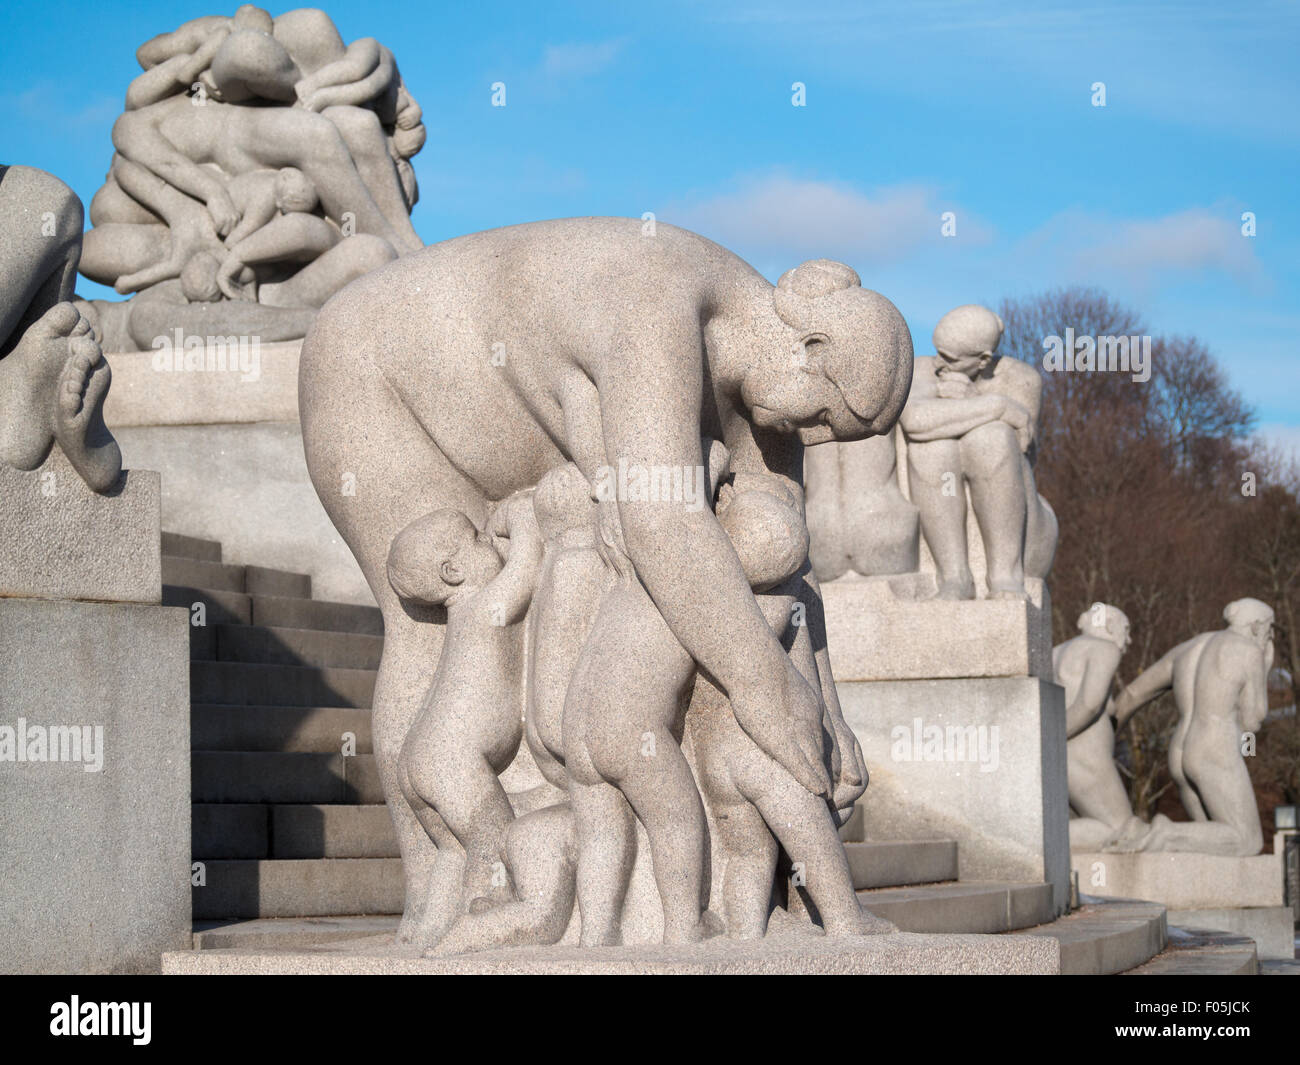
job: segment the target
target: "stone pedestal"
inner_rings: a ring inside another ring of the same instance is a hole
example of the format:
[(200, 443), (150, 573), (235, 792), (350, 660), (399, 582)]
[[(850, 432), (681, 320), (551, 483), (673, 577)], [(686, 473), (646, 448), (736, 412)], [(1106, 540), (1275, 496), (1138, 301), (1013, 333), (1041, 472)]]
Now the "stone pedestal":
[(1103, 852), (1074, 852), (1071, 861), (1083, 894), (1101, 897), (1138, 898), (1161, 903), (1167, 907), (1169, 924), (1181, 927), (1239, 933), (1255, 940), (1260, 959), (1295, 959), (1295, 930), (1293, 910), (1284, 905), (1284, 868), (1280, 837), (1276, 837), (1274, 853), (1245, 857), (1236, 857), (1180, 852), (1107, 853)]
[(115, 377), (104, 410), (128, 464), (162, 471), (162, 518), (168, 531), (221, 541), (225, 562), (276, 567), (310, 574), (317, 599), (373, 604), (374, 600), (356, 562), (326, 514), (308, 476), (298, 415), (297, 382), (301, 341), (262, 344), (242, 358), (247, 369), (156, 369), (153, 352), (107, 353)]
[(1054, 913), (1066, 911), (1069, 897), (1068, 802), (1063, 689), (1035, 677), (876, 681), (842, 680), (834, 658), (839, 698), (847, 721), (861, 743), (871, 780), (861, 801), (868, 840), (945, 838), (958, 841), (959, 879), (1046, 882), (1052, 884)]
[(1058, 940), (1047, 936), (896, 934), (872, 936), (774, 936), (760, 940), (738, 941), (720, 937), (687, 946), (648, 945), (594, 948), (567, 946), (504, 948), (446, 958), (422, 958), (417, 952), (396, 946), (391, 935), (335, 942), (304, 950), (211, 949), (167, 954), (163, 960), (163, 973), (181, 975), (363, 975), (540, 975), (749, 975), (1018, 974), (1047, 975), (1061, 972), (1061, 950)]
[[(188, 619), (185, 609), (159, 607), (158, 474), (129, 470), (116, 493), (90, 493), (57, 450), (41, 469), (25, 475), (4, 469), (0, 519), (5, 523), (0, 558), (0, 780), (0, 970), (23, 973), (158, 972), (162, 952), (186, 947), (190, 939), (190, 821)], [(51, 497), (40, 494), (50, 475), (58, 488)], [(26, 526), (14, 520), (26, 512), (32, 519)]]
[(835, 679), (860, 681), (1031, 676), (1052, 680), (1050, 604), (1042, 581), (1026, 581), (1030, 599), (949, 601), (930, 599), (935, 590), (933, 574), (917, 573), (867, 578), (850, 575), (822, 585), (829, 648)]

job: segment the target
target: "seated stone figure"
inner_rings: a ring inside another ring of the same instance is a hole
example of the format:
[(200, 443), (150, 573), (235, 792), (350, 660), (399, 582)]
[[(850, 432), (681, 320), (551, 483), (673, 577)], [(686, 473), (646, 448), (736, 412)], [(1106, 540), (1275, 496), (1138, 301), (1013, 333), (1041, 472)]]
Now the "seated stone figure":
[(88, 486), (102, 493), (117, 483), (122, 467), (121, 451), (103, 420), (103, 405), (112, 377), (89, 322), (73, 304), (75, 279), (81, 247), (82, 204), (65, 184), (43, 171), (21, 166), (0, 167), (0, 462), (25, 472), (42, 466), (56, 441)]
[(492, 884), (493, 868), (504, 859), (503, 842), (514, 812), (498, 777), (516, 755), (522, 734), (524, 619), (534, 589), (542, 553), (530, 494), (519, 494), (504, 502), (496, 519), (496, 531), (510, 539), (505, 565), (494, 546), (461, 512), (444, 508), (414, 522), (394, 540), (388, 563), (389, 581), (403, 601), (419, 605), (446, 605), (448, 631), (441, 662), (418, 717), (407, 736), (396, 768), (403, 795), (439, 850), (431, 874), (423, 927), (413, 938), (425, 947), (436, 942), (474, 899), (506, 891), (506, 883)]
[[(737, 724), (724, 696), (701, 676), (688, 724), (702, 787), (716, 826), (726, 932), (730, 938), (759, 938), (766, 932), (778, 855), (778, 839), (796, 867), (796, 883), (806, 889), (827, 935), (893, 931), (893, 926), (862, 910), (857, 899), (847, 858), (828, 802), (804, 789), (792, 775), (762, 751)], [(716, 512), (732, 543), (769, 625), (804, 673), (815, 679), (816, 671), (804, 626), (792, 623), (797, 599), (789, 581), (805, 566), (809, 536), (796, 500), (777, 478), (752, 476), (737, 478), (743, 489), (722, 486)]]
[(1244, 857), (1260, 853), (1263, 840), (1255, 796), (1243, 755), (1244, 734), (1259, 730), (1267, 714), (1267, 677), (1273, 661), (1273, 610), (1260, 600), (1245, 598), (1230, 603), (1223, 612), (1228, 628), (1198, 635), (1176, 646), (1129, 684), (1114, 702), (1118, 726), (1161, 694), (1172, 690), (1180, 717), (1169, 746), (1169, 770), (1191, 822), (1175, 822), (1158, 813), (1147, 832), (1133, 840), (1116, 842), (1112, 850), (1186, 851)]
[(1119, 662), (1130, 641), (1128, 619), (1117, 607), (1097, 603), (1078, 617), (1079, 635), (1053, 649), (1053, 665), (1056, 681), (1065, 689), (1069, 799), (1073, 814), (1069, 825), (1071, 848), (1077, 851), (1096, 850), (1146, 831), (1146, 823), (1135, 816), (1114, 761), (1114, 729), (1109, 693)]
[(919, 509), (922, 533), (936, 561), (939, 599), (972, 599), (976, 591), (968, 554), (966, 486), (984, 542), (989, 598), (1024, 598), (1026, 576), (1044, 578), (1050, 569), (1058, 535), (1055, 516), (1036, 490), (1031, 458), (1041, 399), (1041, 383), (1036, 369), (1015, 359), (999, 358), (994, 354), (1004, 329), (1000, 317), (985, 308), (968, 304), (949, 312), (940, 320), (933, 335), (936, 356), (916, 358), (911, 390), (900, 420), (908, 445), (908, 471), (912, 500)]

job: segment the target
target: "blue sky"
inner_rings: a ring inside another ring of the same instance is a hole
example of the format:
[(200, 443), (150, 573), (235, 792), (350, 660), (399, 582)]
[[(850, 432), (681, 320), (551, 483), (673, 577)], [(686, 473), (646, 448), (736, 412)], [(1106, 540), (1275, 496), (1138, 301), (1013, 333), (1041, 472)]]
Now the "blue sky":
[[(922, 351), (940, 314), (961, 302), (989, 303), (1066, 284), (1096, 284), (1141, 310), (1153, 332), (1196, 334), (1214, 351), (1272, 439), (1300, 445), (1300, 380), (1295, 351), (1300, 325), (1300, 5), (1294, 2), (1222, 3), (868, 3), (713, 2), (642, 5), (513, 3), (445, 5), (338, 0), (327, 6), (346, 40), (373, 35), (393, 49), (408, 86), (423, 107), (429, 142), (414, 161), (422, 190), (414, 224), (426, 242), (504, 224), (584, 213), (656, 217), (701, 231), (745, 257), (772, 279), (806, 257), (841, 257), (902, 309)], [(214, 2), (7, 4), (1, 41), (0, 138), (6, 161), (39, 166), (64, 178), (88, 203), (110, 163), (110, 132), (143, 41), (193, 16), (224, 11)], [(1241, 212), (1256, 213), (1257, 236), (1241, 235)], [(939, 236), (944, 211), (956, 214), (957, 236)], [(506, 84), (506, 108), (491, 107), (491, 84)], [(806, 107), (790, 104), (795, 81), (806, 85)], [(1106, 107), (1093, 107), (1093, 82), (1105, 82)]]

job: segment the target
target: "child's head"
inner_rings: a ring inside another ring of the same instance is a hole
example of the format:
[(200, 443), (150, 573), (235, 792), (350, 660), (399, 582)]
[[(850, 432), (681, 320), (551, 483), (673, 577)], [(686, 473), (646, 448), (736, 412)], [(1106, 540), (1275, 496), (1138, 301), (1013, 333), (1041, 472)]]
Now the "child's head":
[(420, 517), (408, 525), (393, 539), (388, 556), (387, 567), (389, 583), (403, 601), (434, 605), (443, 604), (459, 587), (477, 588), (487, 583), (502, 568), (502, 560), (490, 543), (484, 539), (466, 515), (455, 509), (440, 509)]
[(732, 542), (751, 587), (756, 591), (762, 591), (778, 585), (800, 570), (807, 557), (809, 546), (809, 534), (802, 515), (793, 501), (764, 490), (751, 489), (738, 492), (725, 491), (719, 501), (717, 516)]
[(302, 171), (294, 167), (284, 167), (278, 171), (274, 180), (274, 194), (276, 207), (282, 213), (300, 212), (307, 213), (314, 210), (318, 202), (318, 195), (315, 185)]
[(539, 528), (544, 538), (552, 539), (571, 529), (584, 528), (590, 529), (594, 537), (597, 505), (592, 498), (592, 487), (576, 465), (569, 463), (549, 471), (537, 484), (533, 499), (533, 505)]

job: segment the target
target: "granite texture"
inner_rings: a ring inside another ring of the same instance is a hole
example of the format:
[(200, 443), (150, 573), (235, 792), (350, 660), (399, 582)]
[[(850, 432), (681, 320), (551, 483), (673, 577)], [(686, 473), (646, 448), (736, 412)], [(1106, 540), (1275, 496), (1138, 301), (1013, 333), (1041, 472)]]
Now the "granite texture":
[(702, 944), (672, 947), (524, 947), (443, 958), (426, 958), (396, 949), (391, 936), (329, 944), (309, 953), (218, 949), (167, 954), (162, 965), (167, 974), (366, 974), (447, 975), (494, 974), (647, 975), (857, 975), (958, 974), (1047, 975), (1059, 972), (1060, 945), (1051, 937), (895, 933), (867, 938), (848, 936), (831, 937), (771, 938), (756, 942), (712, 940)]
[(961, 679), (838, 683), (845, 719), (858, 737), (871, 772), (871, 784), (861, 801), (868, 839), (954, 839), (958, 842), (961, 878), (1047, 882), (1052, 885), (1054, 912), (1063, 913), (1068, 903), (1070, 873), (1063, 691), (1056, 685), (1036, 678), (975, 678)]
[(933, 598), (935, 585), (931, 575), (915, 573), (897, 576), (861, 578), (850, 575), (822, 586), (828, 643), (837, 681), (856, 681), (1033, 676), (1051, 680), (1050, 603), (1042, 581), (1027, 580), (1027, 599), (942, 600)]
[[(164, 951), (187, 948), (191, 937), (188, 640), (186, 610), (173, 608), (0, 599), (0, 847), (0, 966), (7, 972), (36, 973), (154, 972)], [(66, 733), (58, 734), (60, 761), (17, 761), (13, 738), (21, 718), (28, 736), (27, 755), (35, 754), (33, 728), (49, 736), (46, 755), (55, 752), (54, 727), (85, 726), (80, 764), (70, 759), (78, 752)]]
[(108, 490), (99, 493), (86, 486), (62, 451), (55, 449), (38, 469), (24, 473), (0, 463), (0, 544), (0, 597), (130, 602), (156, 604), (161, 601), (160, 557), (159, 474), (147, 469), (126, 470)]

